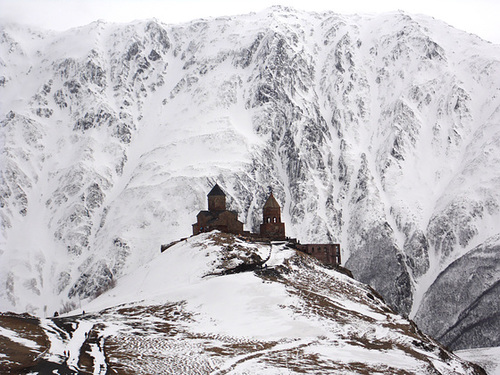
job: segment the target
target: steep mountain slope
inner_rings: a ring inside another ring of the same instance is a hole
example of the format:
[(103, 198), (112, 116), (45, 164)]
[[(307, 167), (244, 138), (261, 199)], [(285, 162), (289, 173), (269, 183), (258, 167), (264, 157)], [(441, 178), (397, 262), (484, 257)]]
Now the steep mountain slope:
[[(1, 30), (0, 110), (3, 148), (1, 170), (2, 237), (0, 247), (0, 299), (0, 308), (46, 315), (57, 309), (68, 309), (110, 287), (114, 280), (152, 259), (161, 244), (189, 235), (196, 212), (205, 207), (205, 195), (216, 180), (226, 191), (231, 209), (238, 210), (248, 230), (258, 230), (261, 208), (270, 185), (282, 206), (288, 234), (305, 242), (341, 242), (346, 264), (358, 279), (375, 287), (393, 308), (414, 318), (433, 335), (453, 328), (453, 335), (442, 336), (446, 343), (460, 342), (457, 347), (472, 345), (456, 339), (463, 331), (457, 319), (487, 316), (484, 304), (471, 305), (476, 299), (460, 298), (455, 308), (439, 318), (445, 324), (436, 329), (435, 303), (442, 292), (453, 296), (456, 286), (447, 282), (445, 291), (439, 287), (439, 275), (453, 265), (474, 269), (476, 298), (489, 291), (498, 296), (493, 286), (500, 274), (459, 259), (480, 246), (496, 246), (500, 208), (498, 159), (500, 155), (500, 48), (429, 18), (398, 13), (375, 16), (342, 16), (334, 13), (314, 14), (276, 7), (258, 14), (196, 21), (181, 25), (164, 25), (154, 20), (121, 25), (98, 22), (62, 33), (50, 33), (7, 24)], [(478, 334), (473, 345), (495, 345), (499, 337), (487, 328), (499, 323), (496, 315)]]
[[(435, 337), (448, 343), (451, 348), (470, 346), (479, 347), (486, 336), (493, 346), (500, 346), (500, 339), (496, 333), (500, 331), (499, 321), (500, 289), (500, 284), (496, 276), (500, 271), (500, 242), (497, 238), (492, 241), (486, 242), (472, 250), (449, 266), (439, 276), (428, 291), (428, 296), (423, 302), (417, 315), (421, 327), (426, 330), (434, 332)], [(447, 323), (450, 317), (456, 323), (450, 328)], [(430, 315), (436, 316), (433, 321), (422, 318)], [(465, 304), (467, 309), (462, 309)]]
[[(414, 374), (430, 373), (451, 374), (484, 374), (480, 368), (463, 361), (420, 332), (415, 325), (396, 314), (368, 287), (336, 271), (323, 268), (317, 261), (282, 244), (249, 243), (229, 235), (210, 233), (192, 237), (170, 248), (147, 264), (119, 280), (114, 288), (83, 307), (85, 314), (42, 320), (40, 325), (50, 340), (50, 347), (36, 359), (14, 364), (10, 357), (0, 358), (0, 366), (11, 370), (23, 368), (31, 373), (46, 373), (51, 369), (59, 369), (59, 373), (178, 374), (244, 374), (249, 373), (278, 374), (303, 373), (382, 374), (391, 373)], [(14, 345), (36, 347), (35, 339), (21, 341), (9, 327), (9, 317), (0, 317), (0, 332), (5, 333), (3, 343), (9, 348)], [(269, 257), (265, 267), (255, 267)]]

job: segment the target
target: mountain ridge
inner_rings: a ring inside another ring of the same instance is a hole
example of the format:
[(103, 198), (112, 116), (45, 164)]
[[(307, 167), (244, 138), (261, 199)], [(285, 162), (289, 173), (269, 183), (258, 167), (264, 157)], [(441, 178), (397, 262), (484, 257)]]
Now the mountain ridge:
[(425, 326), (434, 316), (417, 316), (420, 305), (437, 297), (428, 291), (446, 267), (489, 238), (496, 238), (500, 207), (496, 168), (499, 151), (499, 90), (500, 48), (429, 18), (398, 13), (375, 16), (343, 16), (332, 13), (316, 14), (272, 8), (259, 14), (193, 22), (175, 26), (147, 20), (121, 25), (99, 22), (62, 33), (31, 33), (22, 28), (2, 31), (1, 116), (5, 151), (2, 157), (2, 204), (1, 283), (8, 286), (0, 295), (1, 307), (46, 314), (67, 302), (91, 297), (98, 289), (153, 258), (160, 244), (188, 235), (196, 212), (204, 205), (204, 195), (216, 181), (228, 192), (228, 205), (240, 212), (248, 230), (258, 229), (261, 206), (270, 185), (282, 206), (288, 234), (308, 242), (341, 242), (347, 264), (358, 279), (375, 287), (394, 308)]

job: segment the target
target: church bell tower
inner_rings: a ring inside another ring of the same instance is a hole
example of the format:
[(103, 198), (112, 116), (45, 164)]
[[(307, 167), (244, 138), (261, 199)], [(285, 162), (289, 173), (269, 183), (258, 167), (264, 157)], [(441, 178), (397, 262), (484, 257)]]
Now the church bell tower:
[(286, 240), (285, 231), (285, 224), (281, 222), (281, 210), (280, 206), (276, 200), (271, 191), (271, 193), (263, 207), (263, 222), (260, 227), (260, 236), (276, 240)]
[(207, 195), (208, 199), (208, 209), (210, 212), (225, 211), (226, 209), (226, 198), (225, 194), (219, 186), (217, 183)]

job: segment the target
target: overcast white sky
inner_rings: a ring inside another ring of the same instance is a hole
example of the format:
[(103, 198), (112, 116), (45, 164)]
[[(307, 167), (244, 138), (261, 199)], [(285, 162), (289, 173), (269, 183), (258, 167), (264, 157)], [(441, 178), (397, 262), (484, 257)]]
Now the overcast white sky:
[(0, 19), (13, 21), (58, 30), (62, 30), (86, 24), (99, 19), (115, 22), (127, 22), (137, 19), (155, 18), (167, 23), (180, 23), (195, 19), (247, 13), (260, 11), (272, 5), (287, 5), (301, 10), (322, 11), (329, 10), (339, 13), (375, 13), (400, 10), (410, 13), (419, 13), (428, 15), (444, 21), (455, 27), (475, 34), (496, 44), (500, 44), (500, 0), (341, 0), (230, 0), (61, 0), (0, 0)]

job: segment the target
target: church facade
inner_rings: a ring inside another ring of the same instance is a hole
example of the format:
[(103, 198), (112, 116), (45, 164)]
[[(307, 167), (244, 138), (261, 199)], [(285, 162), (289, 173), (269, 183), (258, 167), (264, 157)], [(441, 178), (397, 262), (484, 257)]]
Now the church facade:
[(299, 250), (312, 256), (319, 260), (324, 264), (333, 266), (341, 264), (341, 259), (340, 244), (296, 244), (294, 247)]

